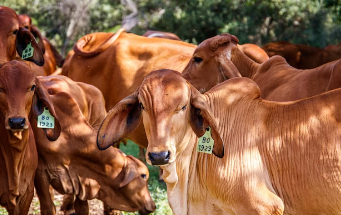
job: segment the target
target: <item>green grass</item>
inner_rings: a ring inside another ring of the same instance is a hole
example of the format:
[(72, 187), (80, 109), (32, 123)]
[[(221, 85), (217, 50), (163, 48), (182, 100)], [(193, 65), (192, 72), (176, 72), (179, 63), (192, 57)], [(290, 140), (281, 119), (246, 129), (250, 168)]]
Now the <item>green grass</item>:
[[(149, 190), (154, 201), (156, 205), (156, 209), (154, 213), (151, 214), (156, 215), (171, 215), (173, 214), (170, 207), (168, 203), (167, 194), (166, 184), (164, 182), (160, 182), (158, 181), (159, 175), (159, 167), (151, 166), (147, 164), (150, 173), (150, 177), (148, 182), (149, 186)], [(134, 157), (138, 157), (139, 149), (139, 147), (133, 142), (129, 140), (128, 139), (127, 145), (121, 144), (120, 147), (121, 150), (128, 155), (133, 155)], [(138, 214), (138, 213), (123, 212), (124, 215), (129, 215)]]

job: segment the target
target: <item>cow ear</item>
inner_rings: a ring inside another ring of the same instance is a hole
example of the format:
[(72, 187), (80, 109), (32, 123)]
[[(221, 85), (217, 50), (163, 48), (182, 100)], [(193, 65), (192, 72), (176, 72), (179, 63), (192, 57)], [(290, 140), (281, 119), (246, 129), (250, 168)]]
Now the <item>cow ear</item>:
[(205, 132), (207, 127), (209, 126), (211, 127), (211, 131), (212, 137), (214, 140), (213, 150), (213, 154), (221, 159), (224, 155), (224, 145), (223, 141), (218, 132), (216, 123), (214, 118), (210, 112), (210, 109), (208, 105), (204, 96), (200, 94), (200, 92), (193, 87), (191, 86), (191, 103), (190, 124), (193, 130), (198, 137), (199, 137), (203, 136)]
[(43, 128), (47, 137), (50, 141), (55, 141), (59, 136), (61, 131), (61, 127), (57, 116), (52, 102), (47, 92), (43, 87), (38, 79), (36, 77), (36, 86), (35, 93), (33, 97), (32, 107), (32, 111), (35, 118), (37, 119), (39, 115), (43, 112), (45, 107), (47, 107), (50, 113), (55, 119), (55, 127), (50, 129), (51, 128)]
[(131, 162), (130, 157), (131, 156), (127, 156), (126, 159), (125, 165), (123, 169), (124, 177), (122, 181), (120, 182), (119, 186), (120, 188), (125, 186), (129, 183), (136, 179), (140, 175), (137, 172), (137, 167), (135, 163), (136, 162)]
[(31, 33), (32, 33), (34, 37), (39, 39), (38, 44), (38, 45), (44, 55), (45, 52), (45, 47), (43, 42), (43, 38), (39, 30), (36, 26), (32, 25), (31, 26)]
[[(231, 60), (231, 57), (223, 55), (218, 55), (217, 57), (217, 61), (218, 65), (222, 70), (223, 75), (228, 79), (238, 77), (242, 77), (239, 71), (236, 67)], [(232, 50), (228, 50), (231, 52), (232, 54)], [(230, 54), (229, 54), (230, 56), (232, 55)]]
[(120, 102), (112, 109), (111, 109), (106, 117), (103, 121), (98, 131), (97, 138), (97, 145), (100, 150), (104, 150), (126, 137), (137, 128), (141, 120), (141, 108), (138, 99), (138, 89), (135, 93), (127, 97)]
[(43, 66), (44, 64), (44, 59), (43, 54), (36, 41), (34, 37), (28, 30), (23, 27), (19, 27), (19, 30), (17, 34), (16, 43), (16, 47), (17, 51), (21, 58), (23, 52), (30, 42), (31, 44), (31, 45), (34, 49), (33, 56), (26, 59), (25, 60), (34, 62), (35, 64), (39, 66)]

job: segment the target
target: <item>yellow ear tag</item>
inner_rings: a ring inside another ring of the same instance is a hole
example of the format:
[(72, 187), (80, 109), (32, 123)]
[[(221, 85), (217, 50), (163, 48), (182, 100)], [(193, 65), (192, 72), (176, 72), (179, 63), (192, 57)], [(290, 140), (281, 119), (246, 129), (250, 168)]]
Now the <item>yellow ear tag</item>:
[(22, 54), (22, 59), (26, 59), (33, 56), (34, 49), (31, 45), (31, 41), (24, 50)]
[(55, 124), (54, 118), (50, 113), (47, 107), (46, 108), (45, 106), (44, 111), (41, 115), (38, 116), (37, 127), (42, 128), (54, 128), (54, 122)]
[(211, 128), (209, 127), (207, 127), (204, 135), (198, 139), (197, 151), (200, 152), (211, 154), (213, 149), (214, 141), (211, 135)]

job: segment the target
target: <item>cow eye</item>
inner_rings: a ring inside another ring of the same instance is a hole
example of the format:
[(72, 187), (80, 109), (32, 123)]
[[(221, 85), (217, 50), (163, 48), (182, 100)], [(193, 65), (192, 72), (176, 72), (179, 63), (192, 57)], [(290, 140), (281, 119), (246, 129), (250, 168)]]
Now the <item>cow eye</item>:
[(144, 179), (148, 178), (147, 177), (147, 175), (145, 174), (141, 174), (141, 177)]
[(186, 105), (181, 108), (183, 111), (186, 110), (187, 105)]
[(36, 89), (36, 85), (32, 85), (31, 89), (30, 90), (30, 91), (34, 91)]
[(18, 31), (19, 30), (14, 30), (13, 33), (13, 35), (16, 35)]
[(199, 57), (194, 57), (193, 60), (195, 63), (199, 63), (203, 61), (203, 59)]
[(141, 109), (145, 110), (145, 109), (142, 103), (140, 101), (140, 105), (139, 103)]

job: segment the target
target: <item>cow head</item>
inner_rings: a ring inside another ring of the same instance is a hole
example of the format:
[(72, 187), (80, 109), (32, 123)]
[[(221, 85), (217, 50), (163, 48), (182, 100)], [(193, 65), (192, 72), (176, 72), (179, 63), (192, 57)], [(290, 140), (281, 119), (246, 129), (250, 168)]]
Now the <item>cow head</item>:
[(55, 118), (55, 129), (44, 129), (47, 137), (51, 140), (56, 140), (60, 133), (60, 127), (58, 119), (55, 115), (54, 108), (45, 90), (41, 85), (38, 79), (36, 79), (33, 71), (27, 65), (22, 62), (16, 61), (11, 61), (2, 65), (0, 69), (0, 109), (4, 119), (4, 124), (10, 138), (16, 138), (20, 140), (22, 137), (23, 133), (27, 133), (27, 129), (29, 128), (29, 120), (32, 112), (35, 117), (36, 117), (42, 113), (44, 107), (48, 107), (51, 113)]
[(22, 25), (33, 34), (35, 38), (38, 38), (38, 45), (44, 55), (45, 52), (45, 47), (43, 42), (43, 38), (38, 28), (32, 24), (32, 20), (31, 17), (25, 14), (19, 14), (18, 17)]
[(125, 137), (137, 127), (142, 116), (145, 129), (149, 143), (146, 154), (146, 159), (149, 164), (156, 165), (165, 165), (173, 162), (179, 153), (183, 152), (188, 147), (195, 147), (193, 146), (188, 146), (189, 141), (192, 136), (193, 132), (199, 137), (203, 135), (207, 127), (210, 126), (212, 131), (212, 136), (215, 141), (213, 152), (217, 157), (223, 157), (224, 153), (223, 141), (217, 131), (216, 123), (210, 112), (204, 96), (202, 95), (176, 72), (171, 70), (160, 70), (153, 72), (147, 76), (137, 91), (123, 100), (114, 107), (103, 122), (98, 132), (97, 141), (98, 147), (103, 150)]
[(235, 36), (228, 34), (222, 34), (208, 39), (199, 44), (194, 53), (192, 58), (187, 65), (182, 73), (184, 78), (190, 82), (193, 86), (201, 92), (205, 92), (214, 86), (230, 78), (241, 77), (241, 75), (238, 70), (231, 61), (232, 53), (233, 48), (237, 48), (238, 40)]
[(0, 21), (1, 25), (0, 32), (0, 65), (8, 61), (16, 59), (16, 50), (21, 57), (23, 52), (30, 42), (34, 49), (34, 53), (32, 57), (25, 59), (26, 60), (31, 61), (40, 66), (44, 64), (43, 54), (38, 45), (33, 35), (26, 29), (22, 26), (15, 11), (8, 7), (0, 6)]
[[(148, 188), (148, 184), (149, 172), (145, 164), (140, 161), (132, 156), (126, 156), (120, 151), (120, 155), (115, 156), (115, 159), (120, 159), (123, 163), (122, 170), (117, 177), (110, 179), (111, 175), (117, 175), (115, 174), (110, 174), (110, 169), (108, 175), (110, 180), (107, 180), (108, 183), (101, 183), (101, 188), (98, 198), (107, 204), (110, 208), (114, 208), (120, 210), (133, 212), (138, 210), (140, 214), (149, 214), (155, 210), (155, 204), (152, 199), (149, 192)], [(112, 170), (112, 171), (116, 171), (121, 168), (118, 164), (114, 164)], [(113, 181), (117, 181), (117, 178), (120, 178), (118, 183), (112, 183)], [(116, 150), (118, 149), (112, 148), (110, 150)], [(105, 163), (108, 166), (109, 161)]]

